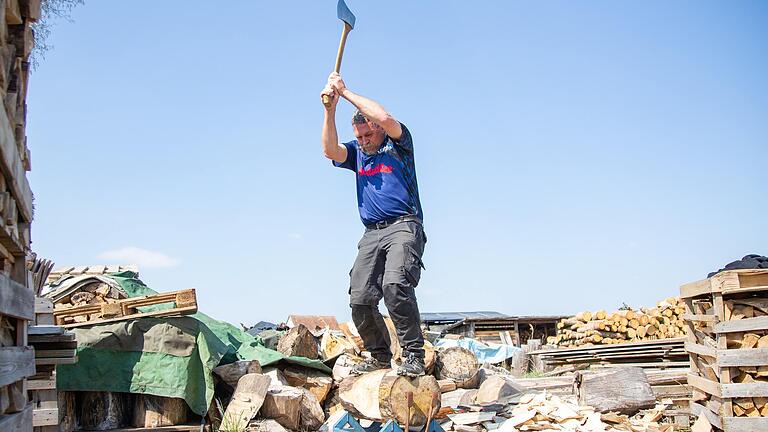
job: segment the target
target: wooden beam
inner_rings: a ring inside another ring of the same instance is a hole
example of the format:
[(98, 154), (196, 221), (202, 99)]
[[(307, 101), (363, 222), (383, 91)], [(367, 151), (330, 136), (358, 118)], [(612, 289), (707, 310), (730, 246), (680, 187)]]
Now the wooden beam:
[(727, 431), (739, 432), (756, 431), (764, 431), (768, 430), (768, 417), (727, 417), (722, 419), (722, 424)]
[(24, 346), (25, 347), (6, 347), (0, 348), (0, 387), (19, 381), (35, 374), (34, 357), (34, 352), (33, 348)]
[(721, 386), (722, 398), (737, 398), (768, 397), (768, 382), (764, 382), (756, 381), (757, 382), (730, 384), (722, 384)]
[(712, 288), (711, 284), (709, 279), (706, 279), (682, 285), (680, 288), (680, 294), (681, 298), (685, 298), (696, 297), (701, 295), (710, 293)]
[(34, 293), (29, 289), (6, 276), (0, 273), (0, 290), (3, 294), (0, 298), (0, 314), (30, 321), (34, 319)]
[(768, 316), (760, 316), (762, 317), (747, 318), (729, 321), (725, 321), (718, 323), (714, 326), (714, 333), (722, 333), (741, 332), (768, 329)]
[(723, 425), (719, 416), (711, 411), (707, 408), (695, 402), (691, 402), (690, 407), (691, 412), (693, 415), (706, 417), (706, 418), (712, 426), (722, 429)]
[(689, 373), (687, 376), (689, 385), (698, 389), (706, 393), (720, 398), (722, 397), (719, 383), (711, 381), (705, 378)]
[(709, 357), (716, 358), (718, 354), (717, 350), (703, 345), (691, 342), (685, 342), (685, 349), (687, 352)]
[(763, 366), (766, 365), (768, 357), (768, 348), (750, 348), (746, 349), (734, 349), (718, 350), (717, 357), (717, 364), (721, 367)]
[(48, 409), (35, 409), (33, 412), (33, 427), (59, 425), (59, 413), (58, 408), (50, 408)]
[(13, 128), (12, 128), (6, 115), (0, 115), (0, 172), (5, 175), (6, 182), (16, 201), (16, 205), (24, 221), (28, 222), (32, 222), (32, 194), (30, 186), (26, 176), (26, 172), (17, 147)]

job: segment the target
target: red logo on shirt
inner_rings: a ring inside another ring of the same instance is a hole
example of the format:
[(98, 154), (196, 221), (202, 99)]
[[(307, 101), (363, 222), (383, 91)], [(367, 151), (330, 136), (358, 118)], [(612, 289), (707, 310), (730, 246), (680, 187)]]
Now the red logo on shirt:
[(360, 168), (358, 171), (358, 175), (363, 176), (371, 176), (376, 175), (381, 173), (385, 174), (389, 174), (393, 171), (392, 167), (384, 164), (380, 164), (370, 169), (365, 169)]

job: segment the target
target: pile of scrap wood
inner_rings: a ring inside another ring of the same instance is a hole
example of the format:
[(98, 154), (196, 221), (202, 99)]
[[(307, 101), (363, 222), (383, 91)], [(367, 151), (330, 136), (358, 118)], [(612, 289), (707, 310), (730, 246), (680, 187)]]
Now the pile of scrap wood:
[[(129, 298), (114, 279), (100, 273), (76, 273), (56, 271), (51, 274), (57, 277), (49, 286), (53, 288), (44, 295), (54, 302), (54, 316), (56, 324), (67, 328), (153, 316), (175, 316), (195, 313), (197, 309), (195, 290), (191, 289), (145, 296)], [(150, 312), (144, 312), (139, 308), (167, 304), (171, 306), (160, 310), (154, 310)], [(100, 271), (104, 271), (107, 266), (98, 266)]]
[(683, 337), (685, 333), (682, 317), (685, 311), (683, 302), (678, 298), (671, 297), (659, 302), (654, 308), (626, 309), (611, 313), (601, 310), (593, 313), (589, 311), (581, 312), (572, 317), (561, 320), (557, 325), (558, 329), (557, 335), (548, 337), (546, 343), (566, 347), (572, 347), (595, 344), (618, 344), (639, 341)]
[[(431, 417), (440, 422), (446, 431), (477, 432), (488, 430), (577, 430), (569, 427), (602, 427), (598, 430), (671, 431), (671, 426), (658, 423), (671, 401), (660, 405), (646, 374), (638, 368), (622, 368), (600, 373), (585, 373), (578, 385), (568, 384), (569, 391), (577, 387), (579, 393), (572, 396), (556, 396), (517, 384), (508, 371), (488, 365), (479, 365), (475, 354), (465, 348), (455, 347), (434, 351), (430, 348), (433, 361), (428, 362), (428, 375), (416, 378), (399, 377), (392, 368), (359, 375), (350, 374), (352, 367), (366, 356), (355, 340), (354, 325), (342, 323), (338, 332), (327, 329), (318, 337), (302, 324), (297, 325), (282, 336), (277, 346), (285, 355), (299, 355), (322, 359), (334, 369), (332, 374), (288, 363), (262, 369), (256, 361), (243, 361), (218, 367), (214, 371), (218, 383), (216, 395), (222, 415), (211, 415), (215, 427), (243, 430), (317, 430), (324, 422), (329, 429), (344, 411), (369, 422), (383, 422), (394, 418), (401, 426), (422, 427)], [(399, 353), (392, 331), (392, 350)], [(622, 386), (605, 385), (624, 381)], [(639, 412), (644, 414), (630, 418)]]

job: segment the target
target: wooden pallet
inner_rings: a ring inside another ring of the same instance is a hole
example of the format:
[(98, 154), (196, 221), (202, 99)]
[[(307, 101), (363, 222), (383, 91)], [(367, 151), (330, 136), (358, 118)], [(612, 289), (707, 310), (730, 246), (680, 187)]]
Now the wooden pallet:
[[(138, 297), (120, 300), (114, 303), (86, 305), (63, 309), (54, 311), (55, 322), (61, 327), (70, 328), (100, 324), (147, 317), (157, 317), (192, 314), (197, 312), (196, 294), (194, 289), (184, 290), (148, 296)], [(166, 303), (174, 302), (174, 307), (162, 310), (149, 312), (140, 312), (138, 308)], [(103, 318), (81, 322), (65, 323), (65, 319), (83, 316), (89, 316), (99, 314)]]
[[(695, 415), (704, 416), (714, 427), (730, 432), (768, 430), (768, 416), (747, 417), (735, 416), (737, 410), (744, 410), (741, 406), (747, 400), (753, 401), (757, 398), (768, 398), (768, 380), (747, 382), (743, 368), (768, 366), (768, 348), (733, 348), (741, 343), (744, 332), (762, 332), (768, 335), (768, 316), (760, 316), (737, 319), (736, 306), (746, 304), (768, 307), (768, 270), (735, 270), (723, 272), (705, 280), (683, 285), (680, 290), (686, 304), (685, 322), (688, 329), (688, 339), (685, 346), (690, 358), (691, 372), (688, 376), (688, 383), (694, 390), (690, 411)], [(743, 382), (736, 382), (739, 377)]]

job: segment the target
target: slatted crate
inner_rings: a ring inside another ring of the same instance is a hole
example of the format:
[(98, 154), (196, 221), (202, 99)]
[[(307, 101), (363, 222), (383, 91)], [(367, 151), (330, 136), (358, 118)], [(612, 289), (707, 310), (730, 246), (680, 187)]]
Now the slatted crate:
[(686, 302), (685, 322), (688, 330), (686, 349), (690, 357), (691, 372), (688, 376), (688, 383), (693, 389), (691, 411), (694, 415), (703, 416), (715, 427), (728, 432), (757, 431), (768, 431), (768, 270), (733, 270), (720, 273), (710, 278), (681, 286), (681, 296)]

